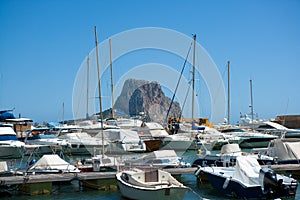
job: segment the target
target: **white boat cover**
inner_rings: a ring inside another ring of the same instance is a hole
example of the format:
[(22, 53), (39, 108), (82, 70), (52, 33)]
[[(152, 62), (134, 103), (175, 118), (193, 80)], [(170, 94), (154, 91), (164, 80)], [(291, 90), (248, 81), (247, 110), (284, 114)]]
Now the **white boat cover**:
[[(63, 139), (72, 144), (73, 143), (80, 143), (84, 145), (96, 146), (101, 145), (102, 145), (102, 139), (98, 137), (96, 138), (95, 136), (95, 138), (89, 135), (88, 133), (84, 132), (75, 132), (71, 133), (67, 133), (58, 137), (61, 139)], [(108, 145), (108, 142), (104, 140), (104, 145)]]
[[(126, 129), (108, 129), (103, 132), (105, 140), (110, 141), (122, 141), (123, 143), (134, 144), (135, 144), (140, 142), (140, 139), (138, 133), (135, 131), (130, 130)], [(96, 135), (97, 138), (101, 137), (101, 133), (100, 133)]]
[(231, 154), (241, 152), (241, 150), (238, 144), (234, 143), (235, 144), (226, 144), (222, 146), (221, 150), (220, 154), (221, 152), (221, 155), (227, 154)]
[(147, 155), (136, 159), (126, 160), (127, 163), (136, 163), (143, 164), (148, 162), (149, 161), (153, 161), (159, 159), (165, 159), (174, 160), (178, 161), (178, 156), (174, 150), (156, 150), (158, 151), (154, 151)]
[(290, 138), (292, 139), (276, 139), (272, 141), (274, 145), (269, 149), (271, 149), (270, 156), (274, 156), (278, 157), (278, 160), (291, 160), (300, 159), (300, 140), (298, 139), (294, 139)]
[(49, 155), (43, 155), (32, 167), (31, 166), (29, 170), (35, 170), (33, 169), (42, 170), (54, 170), (71, 171), (76, 170), (76, 167), (70, 164), (64, 160), (60, 158), (57, 154), (53, 154)]
[(165, 137), (170, 135), (164, 130), (149, 130), (150, 133), (152, 137)]
[(155, 137), (165, 137), (169, 135), (166, 130), (162, 127), (163, 126), (159, 124), (154, 122), (150, 122), (146, 123), (143, 123), (138, 129), (139, 133), (142, 134), (146, 135), (150, 134), (150, 136)]
[(8, 171), (7, 162), (5, 161), (1, 161), (0, 164), (0, 172), (3, 172)]
[(145, 156), (145, 158), (154, 159), (159, 158), (174, 157), (178, 157), (175, 151), (173, 150), (156, 150), (158, 151), (154, 151), (149, 154), (150, 155)]
[(259, 173), (261, 168), (256, 158), (252, 157), (244, 156), (238, 156), (236, 162), (235, 171), (233, 177), (234, 178), (238, 180), (247, 186), (254, 185), (259, 185)]

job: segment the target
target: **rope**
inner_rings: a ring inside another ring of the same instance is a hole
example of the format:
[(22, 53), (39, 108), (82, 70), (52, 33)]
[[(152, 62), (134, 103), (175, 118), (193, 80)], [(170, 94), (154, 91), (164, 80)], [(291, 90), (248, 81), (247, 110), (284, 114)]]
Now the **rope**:
[(183, 72), (185, 68), (188, 57), (192, 46), (192, 44), (191, 42), (189, 49), (185, 60), (182, 68), (181, 73), (178, 80), (173, 96), (169, 107), (167, 113), (165, 121), (167, 123), (169, 113), (171, 109), (176, 93), (181, 79)]
[(185, 106), (188, 95), (190, 90), (191, 82), (189, 82), (189, 86), (185, 97), (181, 111), (179, 118), (179, 120), (182, 116), (183, 111)]
[(188, 187), (189, 190), (200, 199), (202, 200), (206, 200), (206, 198), (201, 197), (197, 192), (192, 189), (193, 188)]

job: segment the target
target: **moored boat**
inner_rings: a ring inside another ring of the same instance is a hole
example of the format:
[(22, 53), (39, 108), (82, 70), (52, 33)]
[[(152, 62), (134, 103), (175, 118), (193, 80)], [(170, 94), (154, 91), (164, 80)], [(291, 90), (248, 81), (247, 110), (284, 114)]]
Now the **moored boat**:
[(200, 167), (213, 166), (220, 166), (218, 167), (225, 166), (223, 167), (234, 166), (236, 163), (236, 158), (240, 156), (244, 156), (253, 157), (260, 163), (258, 164), (265, 165), (274, 164), (274, 158), (266, 155), (257, 154), (259, 153), (253, 154), (247, 153), (242, 151), (238, 144), (227, 144), (222, 146), (220, 153), (216, 154), (211, 154), (211, 152), (207, 150), (202, 150), (200, 149), (196, 155), (194, 160), (192, 164), (193, 167), (202, 166)]
[(123, 166), (125, 164), (121, 163), (121, 162), (119, 158), (117, 157), (108, 156), (104, 154), (92, 156), (91, 158), (85, 158), (81, 160), (77, 160), (76, 165), (82, 172), (106, 172), (117, 171), (119, 167)]
[(281, 138), (279, 139), (275, 139), (270, 141), (269, 146), (266, 148), (256, 148), (252, 149), (252, 152), (261, 155), (266, 155), (274, 158), (276, 164), (299, 164), (300, 162), (300, 138)]
[(266, 133), (279, 136), (279, 137), (290, 138), (300, 138), (300, 130), (295, 129), (291, 129), (284, 126), (280, 124), (274, 122), (268, 121), (265, 122), (257, 127), (256, 130), (260, 132)]
[(18, 141), (16, 134), (12, 128), (8, 125), (4, 125), (0, 124), (0, 159), (14, 158), (18, 158), (22, 157), (24, 150), (25, 143), (20, 141)]
[(275, 139), (278, 137), (273, 135), (261, 133), (259, 132), (247, 131), (241, 128), (229, 128), (227, 129), (222, 130), (222, 133), (226, 133), (228, 135), (235, 136), (233, 137), (238, 137), (242, 140), (239, 144), (240, 147), (243, 148), (254, 148), (267, 147), (270, 141), (270, 140)]
[(139, 158), (126, 160), (124, 161), (126, 166), (136, 166), (134, 167), (143, 166), (151, 166), (161, 168), (180, 168), (190, 167), (190, 163), (186, 162), (180, 157), (178, 156), (174, 150), (157, 150), (159, 151), (154, 151), (147, 155)]
[(36, 162), (31, 162), (34, 163), (30, 166), (29, 167), (26, 172), (29, 173), (35, 173), (33, 174), (40, 173), (76, 173), (80, 172), (80, 170), (74, 166), (62, 159), (56, 154), (53, 154), (49, 155), (44, 155)]
[(237, 162), (235, 167), (202, 167), (197, 170), (195, 174), (198, 178), (203, 175), (217, 191), (225, 196), (241, 198), (242, 199), (272, 199), (285, 197), (288, 198), (293, 198), (295, 197), (298, 184), (297, 180), (283, 175), (277, 174), (272, 170), (268, 168), (261, 168), (256, 159), (254, 158), (240, 156), (242, 157), (237, 157)]
[(169, 199), (176, 200), (183, 199), (185, 195), (189, 190), (189, 188), (185, 186), (174, 178), (170, 173), (160, 170), (148, 171), (144, 171), (137, 169), (131, 169), (133, 170), (124, 171), (117, 173), (116, 176), (119, 188), (122, 195), (127, 198), (134, 199), (141, 199), (146, 200), (161, 199), (159, 200)]
[(40, 146), (38, 147), (40, 148), (36, 149), (36, 153), (43, 155), (43, 154), (47, 154), (58, 153), (58, 154), (62, 153), (68, 148), (72, 145), (66, 141), (66, 140), (58, 138), (54, 135), (49, 132), (49, 128), (46, 127), (42, 128), (44, 127), (40, 128), (35, 128), (31, 130), (27, 130), (26, 133), (25, 144), (28, 146), (25, 148), (31, 148), (30, 145), (36, 146)]
[(65, 151), (66, 154), (73, 155), (94, 155), (95, 151), (99, 151), (100, 153), (100, 149), (102, 149), (102, 144), (104, 147), (105, 152), (107, 151), (108, 143), (105, 139), (103, 145), (102, 142), (101, 138), (96, 138), (91, 136), (85, 132), (82, 132), (77, 130), (74, 131), (70, 131), (59, 136), (58, 137), (58, 138), (66, 141), (71, 144), (70, 145)]

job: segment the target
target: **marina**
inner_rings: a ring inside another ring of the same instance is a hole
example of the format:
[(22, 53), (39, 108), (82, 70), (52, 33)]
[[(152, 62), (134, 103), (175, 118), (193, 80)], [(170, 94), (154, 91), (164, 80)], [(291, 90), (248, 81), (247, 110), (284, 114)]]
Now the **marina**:
[[(90, 180), (113, 179), (115, 179), (116, 172), (90, 172), (86, 173), (82, 172), (80, 173), (74, 173), (52, 174), (46, 174), (32, 175), (16, 176), (0, 177), (1, 186), (6, 186), (24, 184), (36, 183), (51, 182), (69, 182), (73, 180), (77, 180), (81, 181)], [(300, 164), (289, 164), (285, 165), (281, 165), (263, 166), (261, 167), (269, 167), (269, 168), (279, 172), (283, 172), (293, 174), (299, 174), (300, 170)], [(198, 168), (196, 167), (192, 167), (190, 168), (169, 168), (164, 170), (176, 176), (187, 175), (194, 175), (194, 174)]]
[[(118, 171), (122, 171), (126, 169), (130, 169), (130, 167), (120, 167), (117, 171), (105, 172), (90, 172), (68, 173), (60, 173), (34, 174), (30, 173), (26, 174), (26, 172), (15, 174), (11, 174), (8, 176), (4, 176), (0, 177), (0, 181), (1, 191), (5, 194), (12, 197), (23, 195), (38, 196), (48, 194), (54, 195), (57, 191), (57, 186), (66, 187), (69, 185), (73, 186), (67, 190), (72, 190), (75, 192), (82, 191), (82, 193), (89, 192), (92, 190), (99, 191), (99, 193), (104, 193), (100, 191), (110, 191), (117, 194), (119, 197), (116, 176)], [(206, 188), (208, 184), (203, 182), (199, 187), (199, 181), (195, 175), (195, 172), (200, 168), (196, 167), (190, 167), (186, 168), (167, 168), (162, 170), (168, 172), (181, 181), (187, 179), (195, 184), (192, 186), (188, 186), (198, 191), (197, 195), (193, 194), (191, 199), (199, 199), (199, 195), (207, 195), (204, 190), (199, 193), (202, 187)], [(299, 174), (300, 170), (300, 164), (288, 164), (284, 165), (280, 165), (260, 166), (263, 168), (267, 167), (279, 173), (290, 175), (295, 178), (300, 178)], [(189, 151), (184, 154), (184, 157), (191, 158), (195, 151)], [(153, 168), (154, 167), (139, 167), (144, 170)], [(209, 197), (214, 199), (215, 197)]]
[[(23, 145), (11, 145), (11, 148), (18, 149), (19, 155), (3, 157), (0, 184), (0, 191), (3, 196), (15, 197), (27, 195), (31, 196), (52, 195), (61, 187), (70, 186), (74, 191), (83, 193), (87, 190), (106, 191), (117, 191), (119, 196), (128, 198), (141, 199), (146, 195), (160, 199), (174, 199), (174, 197), (181, 199), (203, 199), (207, 194), (201, 189), (209, 185), (217, 190), (221, 200), (225, 197), (254, 198), (279, 198), (283, 197), (296, 198), (297, 194), (300, 171), (299, 138), (285, 138), (287, 130), (292, 131), (297, 136), (297, 130), (284, 128), (276, 129), (276, 134), (265, 133), (260, 125), (254, 131), (253, 121), (248, 127), (244, 125), (230, 125), (224, 124), (215, 126), (205, 118), (194, 119), (183, 121), (169, 116), (167, 128), (157, 122), (147, 122), (142, 115), (137, 118), (115, 118), (103, 118), (102, 114), (99, 119), (97, 115), (92, 119), (85, 119), (72, 124), (61, 124), (45, 127), (30, 127), (26, 121), (26, 128), (17, 130), (16, 126), (20, 123), (25, 123), (21, 119), (4, 121), (0, 128), (3, 136), (3, 140), (16, 141)], [(186, 178), (194, 183), (187, 186), (182, 180)], [(210, 194), (211, 199), (220, 198)], [(23, 138), (25, 132), (24, 142), (19, 141)], [(124, 126), (124, 120), (128, 125)]]
[(241, 199), (300, 199), (300, 122), (299, 69), (300, 1), (265, 1), (259, 2), (231, 0), (227, 2), (195, 1), (99, 1), (95, 0), (87, 1), (31, 1), (12, 0), (0, 2), (1, 14), (0, 61), (0, 199), (15, 200), (61, 200), (126, 200), (218, 200)]

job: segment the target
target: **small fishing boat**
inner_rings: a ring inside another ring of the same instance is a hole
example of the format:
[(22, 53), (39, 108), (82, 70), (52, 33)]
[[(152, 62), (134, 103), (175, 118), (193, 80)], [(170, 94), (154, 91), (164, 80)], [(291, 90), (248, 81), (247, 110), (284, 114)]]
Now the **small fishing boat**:
[(236, 197), (242, 199), (272, 199), (285, 197), (288, 198), (293, 198), (295, 197), (298, 184), (297, 180), (293, 179), (293, 178), (277, 174), (272, 170), (268, 168), (261, 168), (259, 164), (255, 158), (241, 156), (237, 158), (235, 167), (201, 167), (196, 171), (195, 175), (199, 178), (207, 178), (211, 185), (220, 193), (226, 196), (232, 197)]
[(185, 186), (181, 183), (177, 181), (174, 177), (172, 177), (170, 173), (160, 170), (149, 171), (145, 171), (138, 169), (131, 169), (133, 170), (124, 171), (117, 173), (116, 176), (119, 188), (122, 195), (127, 198), (134, 199), (141, 199), (146, 200), (161, 199), (159, 200), (169, 199), (176, 200), (183, 199), (185, 195), (189, 190), (189, 188)]

